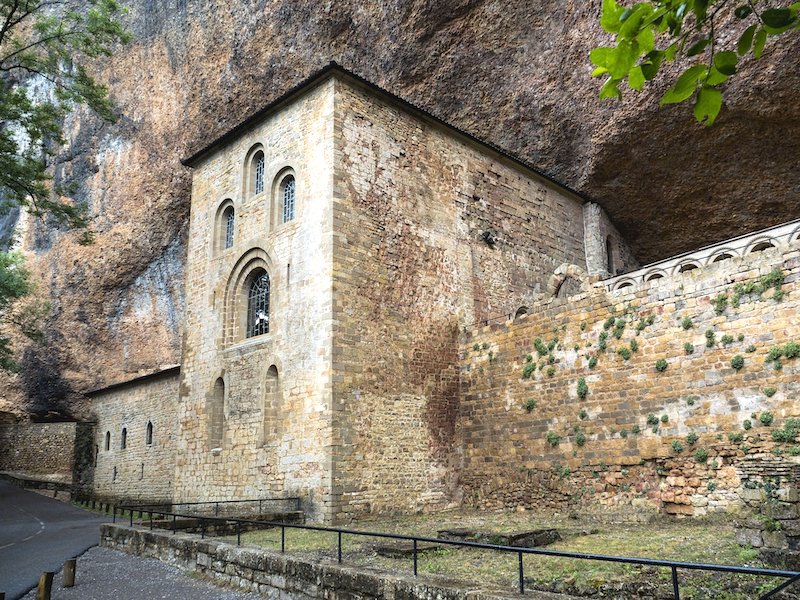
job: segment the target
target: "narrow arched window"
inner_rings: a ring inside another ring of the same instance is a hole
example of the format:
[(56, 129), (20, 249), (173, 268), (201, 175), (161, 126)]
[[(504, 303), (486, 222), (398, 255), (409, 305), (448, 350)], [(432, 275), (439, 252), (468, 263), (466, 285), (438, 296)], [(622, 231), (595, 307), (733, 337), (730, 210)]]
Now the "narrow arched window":
[(110, 450), (111, 440), (111, 435), (109, 431), (107, 431), (105, 435), (105, 443), (104, 448), (106, 451)]
[(265, 158), (263, 151), (257, 151), (253, 157), (251, 165), (252, 175), (252, 188), (254, 196), (264, 192), (264, 180)]
[(125, 449), (127, 444), (127, 429), (123, 427), (121, 434), (120, 449)]
[(226, 249), (233, 247), (235, 226), (235, 215), (233, 206), (228, 206), (224, 211), (221, 225), (223, 228), (223, 248)]
[(146, 445), (150, 446), (153, 442), (153, 426), (152, 422), (148, 421), (147, 427), (146, 430)]
[(295, 195), (296, 183), (293, 175), (287, 175), (281, 183), (282, 201), (282, 222), (285, 223), (294, 219), (295, 213)]
[(209, 434), (209, 449), (222, 448), (224, 432), (224, 413), (225, 391), (225, 385), (222, 378), (218, 378), (215, 383), (208, 404)]
[(614, 268), (613, 251), (611, 237), (607, 235), (606, 242), (606, 252), (607, 266), (607, 270), (609, 274), (614, 275), (615, 273)]
[(249, 286), (247, 308), (248, 306), (246, 337), (252, 337), (264, 334), (269, 332), (270, 284), (270, 279), (268, 274), (262, 269), (254, 272), (251, 277)]

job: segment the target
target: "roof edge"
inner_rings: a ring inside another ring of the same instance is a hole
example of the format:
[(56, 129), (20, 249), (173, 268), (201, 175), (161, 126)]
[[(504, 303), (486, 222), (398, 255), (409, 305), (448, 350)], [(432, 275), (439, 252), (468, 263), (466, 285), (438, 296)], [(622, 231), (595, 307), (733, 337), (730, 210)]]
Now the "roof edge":
[(142, 375), (130, 379), (115, 383), (99, 388), (85, 392), (84, 395), (91, 397), (106, 392), (156, 379), (170, 375), (180, 373), (181, 365), (177, 364)]

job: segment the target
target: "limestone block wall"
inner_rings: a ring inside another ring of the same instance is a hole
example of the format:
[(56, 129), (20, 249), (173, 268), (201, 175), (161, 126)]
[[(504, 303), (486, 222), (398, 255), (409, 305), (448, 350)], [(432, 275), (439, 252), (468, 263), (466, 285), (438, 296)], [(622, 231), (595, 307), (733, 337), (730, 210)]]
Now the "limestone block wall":
[(458, 411), (458, 334), (463, 326), (531, 304), (548, 292), (548, 279), (564, 262), (586, 268), (582, 201), (505, 158), (348, 81), (336, 81), (333, 285), (334, 305), (333, 357), (334, 485), (339, 504), (334, 510), (340, 519), (382, 511), (435, 509), (453, 501), (454, 482), (453, 457), (455, 418)]
[(633, 504), (662, 508), (671, 513), (698, 514), (741, 504), (738, 493), (743, 478), (753, 479), (753, 464), (774, 470), (800, 462), (800, 442), (797, 437), (800, 409), (800, 350), (800, 289), (800, 241), (790, 241), (766, 250), (715, 262), (693, 270), (609, 292), (602, 281), (589, 293), (543, 303), (516, 321), (471, 329), (461, 340), (462, 395), (458, 414), (456, 438), (463, 462), (459, 482), (467, 505), (490, 508)]
[(72, 422), (65, 423), (17, 423), (0, 425), (0, 471), (16, 473), (68, 482), (72, 482), (73, 468), (75, 460), (75, 444), (77, 423)]
[[(128, 501), (169, 502), (172, 498), (176, 446), (179, 373), (178, 368), (172, 368), (149, 376), (94, 392), (89, 395), (95, 420), (93, 447), (94, 466), (90, 492), (94, 497)], [(152, 424), (152, 438), (148, 440), (148, 424)], [(125, 432), (125, 448), (122, 447), (123, 428)]]
[[(279, 109), (194, 165), (186, 286), (186, 301), (175, 488), (175, 499), (184, 501), (263, 497), (283, 495), (302, 496), (309, 501), (304, 508), (312, 519), (321, 515), (330, 489), (330, 387), (332, 191), (333, 173), (333, 85), (329, 80)], [(248, 278), (258, 267), (270, 274), (270, 332), (250, 338), (245, 337)], [(288, 171), (294, 173), (296, 184), (295, 219), (282, 223), (280, 181)], [(236, 212), (232, 247), (220, 247), (220, 212), (229, 202)], [(264, 193), (255, 194), (249, 160), (258, 149), (265, 153)], [(213, 408), (216, 393), (223, 393), (222, 421), (214, 425)], [(221, 439), (212, 439), (210, 429), (221, 427)]]

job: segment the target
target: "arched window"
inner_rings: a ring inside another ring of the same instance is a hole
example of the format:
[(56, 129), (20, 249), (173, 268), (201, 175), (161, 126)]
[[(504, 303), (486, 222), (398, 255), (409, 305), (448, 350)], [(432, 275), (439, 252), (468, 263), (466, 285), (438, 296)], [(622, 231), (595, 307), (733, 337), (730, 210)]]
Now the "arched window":
[(146, 445), (150, 446), (153, 442), (153, 426), (152, 422), (148, 421), (147, 427), (146, 430)]
[(223, 249), (232, 248), (234, 240), (235, 216), (233, 206), (229, 206), (224, 210), (221, 225), (223, 228), (222, 236), (223, 242)]
[(107, 431), (105, 435), (105, 443), (104, 448), (106, 451), (110, 450), (111, 440), (111, 435), (109, 431)]
[(259, 150), (253, 156), (251, 163), (251, 179), (253, 195), (257, 195), (263, 193), (264, 189), (264, 180), (265, 158), (263, 151)]
[(127, 429), (123, 427), (121, 434), (120, 449), (125, 449), (127, 444)]
[(209, 434), (209, 449), (222, 448), (224, 433), (224, 414), (225, 392), (225, 384), (222, 378), (218, 378), (215, 383), (208, 404)]
[(280, 188), (282, 200), (282, 222), (285, 223), (294, 219), (295, 213), (295, 193), (296, 185), (295, 178), (292, 174), (288, 175), (282, 180)]
[(614, 269), (613, 250), (611, 238), (610, 236), (607, 236), (606, 241), (606, 250), (607, 270), (609, 274), (614, 275), (615, 273)]
[(270, 278), (266, 271), (262, 269), (257, 269), (251, 275), (248, 290), (246, 337), (252, 337), (264, 334), (269, 332), (270, 284)]

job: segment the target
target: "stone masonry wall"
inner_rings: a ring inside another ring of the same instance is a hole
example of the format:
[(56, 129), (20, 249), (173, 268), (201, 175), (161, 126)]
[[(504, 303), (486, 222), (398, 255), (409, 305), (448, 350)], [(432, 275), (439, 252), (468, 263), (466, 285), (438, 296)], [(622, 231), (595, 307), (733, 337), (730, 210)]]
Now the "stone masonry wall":
[(25, 423), (0, 425), (0, 471), (53, 479), (65, 482), (72, 482), (73, 467), (75, 456), (76, 422), (67, 423)]
[[(333, 84), (329, 81), (311, 89), (195, 164), (187, 264), (186, 301), (175, 486), (175, 500), (191, 501), (236, 499), (286, 495), (300, 496), (309, 501), (304, 508), (311, 518), (322, 518), (330, 488), (330, 454), (331, 224)], [(266, 270), (270, 278), (269, 332), (248, 339), (244, 336), (249, 275), (258, 267)], [(289, 170), (295, 174), (295, 219), (282, 223), (279, 182)], [(211, 442), (210, 429), (215, 381), (224, 380), (224, 400), (221, 444)], [(233, 245), (226, 249), (220, 247), (220, 209), (229, 199), (235, 211)], [(257, 146), (265, 153), (264, 192), (254, 195), (249, 159)]]
[[(461, 340), (462, 394), (457, 424), (457, 442), (463, 462), (460, 479), (466, 505), (484, 508), (529, 508), (629, 504), (661, 508), (671, 513), (694, 514), (741, 505), (740, 486), (760, 468), (775, 470), (800, 462), (799, 422), (790, 420), (800, 416), (800, 356), (800, 321), (800, 242), (795, 242), (610, 293), (599, 284), (588, 293), (542, 303), (516, 321), (471, 329)], [(776, 361), (769, 360), (770, 353), (786, 355)]]
[[(94, 431), (94, 472), (90, 491), (94, 497), (125, 501), (170, 502), (172, 495), (175, 466), (179, 374), (176, 368), (158, 374), (90, 394), (93, 415), (96, 420)], [(147, 443), (147, 428), (149, 422), (153, 427), (152, 443)], [(122, 428), (127, 430), (125, 448), (121, 447)], [(110, 438), (109, 448), (105, 447), (107, 432)]]
[(508, 160), (347, 81), (337, 81), (334, 139), (336, 164), (334, 198), (334, 350), (334, 491), (338, 498), (337, 518), (344, 520), (370, 512), (437, 509), (451, 502), (455, 479), (452, 467), (455, 420), (458, 409), (458, 333), (466, 325), (534, 303), (547, 292), (549, 279), (562, 263), (575, 264), (585, 270), (583, 201)]

